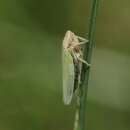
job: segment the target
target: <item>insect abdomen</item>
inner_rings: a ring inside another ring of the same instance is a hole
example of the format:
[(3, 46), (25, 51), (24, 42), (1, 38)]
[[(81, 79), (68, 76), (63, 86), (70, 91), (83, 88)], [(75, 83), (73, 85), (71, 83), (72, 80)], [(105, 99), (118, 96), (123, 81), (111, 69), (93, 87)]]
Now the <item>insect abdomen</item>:
[(74, 64), (75, 75), (74, 84), (74, 91), (78, 88), (80, 81), (80, 69), (79, 62), (78, 64)]

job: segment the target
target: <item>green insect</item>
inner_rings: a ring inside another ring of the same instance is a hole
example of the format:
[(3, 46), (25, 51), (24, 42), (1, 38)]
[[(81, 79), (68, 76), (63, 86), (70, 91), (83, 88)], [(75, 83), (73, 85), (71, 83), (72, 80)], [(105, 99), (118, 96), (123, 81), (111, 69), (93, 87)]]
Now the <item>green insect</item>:
[(63, 98), (64, 104), (69, 105), (71, 102), (73, 95), (75, 91), (78, 87), (80, 83), (80, 78), (82, 66), (82, 63), (86, 64), (87, 66), (91, 66), (86, 61), (82, 59), (82, 56), (83, 54), (81, 45), (86, 43), (89, 41), (85, 39), (76, 35), (72, 32), (71, 31), (67, 31), (64, 38), (63, 43), (62, 59), (63, 65)]

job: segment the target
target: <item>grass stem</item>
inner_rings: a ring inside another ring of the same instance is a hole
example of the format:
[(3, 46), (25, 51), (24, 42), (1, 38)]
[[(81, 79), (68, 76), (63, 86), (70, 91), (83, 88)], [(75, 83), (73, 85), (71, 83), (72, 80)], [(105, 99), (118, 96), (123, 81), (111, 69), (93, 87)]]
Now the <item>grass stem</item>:
[[(79, 116), (78, 117), (79, 117), (78, 124), (76, 126), (78, 125), (78, 127), (75, 127), (74, 130), (85, 130), (85, 125), (86, 109), (86, 105), (88, 86), (89, 75), (90, 71), (90, 67), (85, 67), (87, 66), (83, 64), (81, 76), (80, 93), (80, 100), (79, 102), (80, 104), (78, 108), (78, 109), (80, 109), (75, 111), (79, 112)], [(89, 41), (86, 45), (84, 49), (84, 55), (83, 53), (84, 60), (86, 60), (90, 65), (91, 61), (92, 53), (93, 49), (94, 39), (94, 35), (96, 23), (97, 10), (98, 6), (99, 0), (93, 0), (92, 3), (92, 5), (90, 17), (90, 21), (88, 33), (88, 37), (87, 38)], [(75, 116), (77, 117), (77, 115)], [(76, 119), (75, 121), (77, 121)]]

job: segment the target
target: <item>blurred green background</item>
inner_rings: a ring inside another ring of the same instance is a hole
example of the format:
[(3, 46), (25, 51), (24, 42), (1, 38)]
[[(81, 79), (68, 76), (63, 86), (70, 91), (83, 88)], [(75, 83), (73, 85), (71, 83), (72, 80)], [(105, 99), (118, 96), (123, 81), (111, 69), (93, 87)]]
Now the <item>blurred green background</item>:
[[(88, 29), (88, 25), (90, 10), (91, 0), (36, 0), (1, 0), (0, 3), (0, 130), (72, 130), (75, 110), (74, 102), (72, 106), (65, 106), (62, 101), (61, 58), (62, 41), (65, 31), (69, 29), (73, 31), (77, 34), (85, 37)], [(87, 118), (86, 122), (87, 130), (130, 130), (130, 53), (130, 19), (129, 15), (130, 9), (130, 0), (105, 0), (100, 0), (95, 37), (95, 46), (92, 61), (91, 75), (90, 76), (88, 94), (87, 107), (86, 114)]]

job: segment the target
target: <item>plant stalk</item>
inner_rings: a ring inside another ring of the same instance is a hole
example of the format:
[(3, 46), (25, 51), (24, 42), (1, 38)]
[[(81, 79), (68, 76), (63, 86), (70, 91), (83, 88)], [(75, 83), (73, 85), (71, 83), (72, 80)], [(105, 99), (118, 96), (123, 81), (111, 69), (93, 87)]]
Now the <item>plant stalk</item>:
[[(81, 76), (80, 93), (80, 99), (79, 97), (80, 101), (79, 102), (80, 104), (78, 108), (80, 110), (75, 110), (78, 112), (79, 112), (78, 118), (79, 116), (77, 127), (73, 130), (85, 130), (85, 126), (86, 108), (87, 94), (88, 88), (88, 84), (90, 69), (90, 67), (85, 67), (87, 66), (83, 64)], [(85, 45), (83, 57), (85, 61), (87, 61), (90, 65), (91, 61), (92, 54), (94, 42), (94, 35), (96, 23), (97, 10), (98, 6), (99, 0), (93, 0), (92, 3), (90, 18), (89, 28), (88, 33), (88, 37), (86, 38), (90, 41)]]

